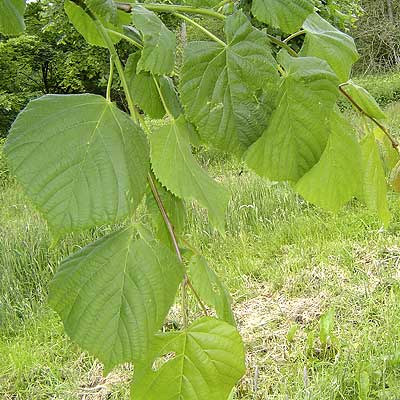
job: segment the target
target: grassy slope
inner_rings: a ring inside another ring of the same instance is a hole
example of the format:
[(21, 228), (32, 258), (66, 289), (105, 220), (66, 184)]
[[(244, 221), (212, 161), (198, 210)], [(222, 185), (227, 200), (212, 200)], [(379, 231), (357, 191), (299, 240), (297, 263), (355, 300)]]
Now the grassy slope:
[[(248, 373), (238, 388), (237, 399), (400, 399), (400, 275), (400, 211), (398, 196), (392, 196), (391, 205), (395, 218), (387, 231), (380, 230), (380, 223), (362, 207), (355, 204), (348, 207), (338, 215), (321, 212), (295, 196), (287, 186), (270, 184), (247, 172), (239, 174), (241, 167), (227, 160), (210, 164), (211, 171), (229, 186), (234, 196), (228, 214), (228, 233), (225, 239), (210, 232), (203, 211), (195, 209), (190, 217), (188, 239), (202, 250), (233, 292), (237, 318), (248, 349)], [(100, 365), (83, 353), (64, 336), (61, 325), (55, 314), (45, 306), (47, 284), (60, 258), (87, 242), (107, 232), (108, 228), (75, 237), (68, 237), (60, 245), (50, 248), (51, 240), (43, 222), (29, 206), (14, 182), (7, 182), (0, 190), (0, 399), (128, 399), (125, 381), (129, 380), (130, 368), (125, 366), (103, 379)], [(328, 329), (331, 338), (327, 347), (320, 342), (320, 316), (331, 308), (335, 314), (333, 327)], [(393, 115), (399, 115), (393, 106)]]

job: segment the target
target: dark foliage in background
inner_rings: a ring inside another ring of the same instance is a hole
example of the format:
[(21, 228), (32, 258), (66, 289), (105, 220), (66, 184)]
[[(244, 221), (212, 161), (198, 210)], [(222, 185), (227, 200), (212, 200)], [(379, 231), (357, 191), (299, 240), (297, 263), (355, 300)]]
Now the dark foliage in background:
[[(0, 37), (0, 137), (5, 137), (12, 122), (18, 113), (31, 99), (47, 93), (103, 93), (107, 84), (108, 70), (108, 55), (106, 49), (88, 45), (70, 24), (64, 12), (62, 0), (41, 0), (27, 5), (26, 18), (27, 29), (24, 35), (16, 37)], [(399, 65), (400, 59), (400, 2), (392, 0), (316, 0), (316, 6), (323, 17), (341, 29), (351, 31), (355, 37), (362, 57), (357, 66), (357, 73), (374, 73), (391, 70)], [(171, 29), (180, 27), (174, 17), (166, 16), (164, 21)], [(118, 101), (119, 83), (115, 78), (113, 86), (114, 98)], [(119, 44), (118, 48), (123, 60), (127, 44)], [(251, 0), (240, 0), (242, 6), (248, 3), (250, 11)], [(298, 37), (299, 45), (302, 39)]]
[(27, 4), (26, 15), (26, 32), (19, 37), (0, 38), (0, 137), (6, 135), (10, 125), (20, 110), (31, 99), (47, 93), (79, 93), (83, 92), (102, 93), (107, 83), (108, 69), (108, 54), (106, 50), (98, 47), (89, 46), (70, 24), (64, 12), (62, 0), (54, 0), (51, 3), (47, 0)]
[(362, 56), (356, 67), (356, 73), (373, 74), (385, 72), (399, 68), (400, 64), (400, 1), (396, 0), (361, 0), (361, 5), (364, 11), (352, 33)]

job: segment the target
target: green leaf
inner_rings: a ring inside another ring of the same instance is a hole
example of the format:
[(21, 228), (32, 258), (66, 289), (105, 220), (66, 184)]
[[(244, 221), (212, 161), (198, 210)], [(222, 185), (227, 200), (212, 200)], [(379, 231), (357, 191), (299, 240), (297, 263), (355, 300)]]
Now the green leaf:
[(160, 90), (162, 94), (165, 104), (172, 116), (176, 119), (184, 112), (177, 93), (171, 78), (163, 76), (159, 78), (159, 82)]
[(144, 72), (144, 71), (137, 73), (137, 65), (140, 57), (140, 53), (132, 53), (128, 59), (125, 68), (125, 73), (131, 96), (135, 104), (136, 104), (147, 114), (152, 118), (159, 119), (165, 115), (165, 110), (158, 92), (155, 80), (156, 78), (148, 72)]
[(398, 161), (398, 162), (393, 168), (390, 174), (390, 184), (393, 190), (398, 193), (400, 192), (400, 161)]
[(299, 180), (296, 186), (296, 191), (308, 201), (328, 210), (337, 211), (350, 200), (361, 192), (362, 179), (361, 170), (361, 149), (353, 131), (352, 127), (342, 115), (334, 113), (330, 122), (330, 134), (326, 148), (321, 158), (317, 164)]
[(293, 343), (295, 339), (296, 334), (298, 331), (300, 327), (297, 323), (295, 323), (290, 326), (286, 335), (286, 338), (289, 343)]
[(271, 54), (269, 41), (264, 33), (252, 27), (247, 18), (241, 11), (226, 18), (225, 31), (228, 43), (226, 47), (214, 42), (191, 42), (186, 46), (180, 87), (181, 99), (189, 119), (198, 129), (201, 140), (227, 152), (241, 153), (259, 137), (267, 125), (270, 113), (275, 106), (275, 95), (278, 82), (277, 64)]
[(11, 168), (33, 202), (45, 217), (52, 231), (58, 235), (106, 223), (114, 223), (132, 213), (141, 200), (145, 191), (149, 166), (149, 150), (145, 135), (129, 116), (101, 96), (85, 94), (86, 95), (47, 95), (31, 102), (17, 118), (13, 125), (5, 147), (5, 151)]
[(375, 99), (373, 97), (367, 90), (350, 80), (344, 86), (343, 84), (343, 89), (364, 112), (369, 116), (374, 118), (378, 120), (386, 120), (387, 118), (386, 114), (382, 111)]
[[(185, 112), (180, 101), (179, 96), (176, 90), (171, 78), (165, 76), (159, 77), (159, 84), (161, 93), (165, 104), (168, 111), (174, 119), (179, 119), (177, 118)], [(190, 141), (193, 146), (201, 146), (201, 141), (196, 129), (192, 124), (188, 123), (188, 126)]]
[(175, 195), (186, 200), (195, 199), (204, 207), (208, 209), (209, 218), (211, 222), (220, 232), (224, 232), (225, 228), (225, 213), (229, 199), (229, 193), (221, 186), (211, 179), (211, 178), (200, 166), (191, 153), (188, 126), (183, 116), (180, 116), (177, 120), (173, 120), (167, 125), (154, 132), (150, 139), (151, 145), (151, 157), (153, 170), (160, 182), (168, 188)]
[(319, 322), (320, 330), (319, 334), (320, 340), (322, 345), (326, 347), (326, 346), (330, 345), (333, 338), (334, 320), (335, 316), (335, 312), (333, 308), (330, 308), (326, 313), (322, 315), (320, 320)]
[(359, 372), (359, 376), (358, 387), (359, 391), (358, 395), (360, 400), (368, 400), (370, 397), (371, 382), (370, 377), (368, 371), (364, 370), (363, 370)]
[(281, 53), (281, 62), (286, 70), (286, 74), (281, 83), (278, 105), (272, 116), (270, 124), (258, 141), (251, 146), (246, 156), (247, 165), (260, 175), (276, 181), (282, 181), (287, 180), (296, 182), (318, 162), (325, 148), (329, 135), (328, 122), (334, 108), (338, 93), (338, 79), (326, 62), (320, 59), (312, 57), (304, 57), (294, 58), (285, 53)]
[(387, 185), (384, 170), (375, 138), (373, 132), (370, 132), (363, 140), (361, 144), (363, 164), (363, 189), (362, 198), (369, 209), (377, 213), (384, 225), (387, 226), (392, 218), (388, 207), (387, 194)]
[(0, 0), (0, 32), (6, 35), (16, 35), (21, 33), (25, 30), (24, 15), (26, 5), (25, 4), (25, 0)]
[(358, 60), (359, 56), (353, 38), (337, 29), (315, 12), (308, 17), (303, 26), (304, 30), (307, 32), (303, 46), (300, 53), (301, 56), (311, 56), (323, 59), (329, 64), (338, 77), (341, 82), (349, 80), (352, 65)]
[(119, 20), (116, 6), (112, 0), (84, 0), (90, 10), (96, 15), (101, 18), (105, 21), (109, 22), (115, 25), (118, 25)]
[(212, 8), (220, 3), (220, 0), (184, 0), (184, 3), (191, 6), (195, 7), (206, 8)]
[[(156, 187), (169, 218), (174, 228), (174, 233), (180, 234), (184, 231), (186, 220), (186, 210), (183, 201), (178, 198), (156, 181)], [(146, 197), (146, 205), (151, 217), (156, 234), (158, 239), (164, 244), (171, 245), (170, 236), (157, 204), (152, 194), (149, 188)]]
[(133, 7), (132, 13), (133, 23), (143, 34), (144, 46), (141, 57), (138, 63), (137, 71), (148, 71), (158, 75), (166, 74), (170, 74), (173, 70), (175, 63), (175, 57), (176, 39), (175, 34), (168, 29), (157, 15), (141, 6), (137, 5)]
[(200, 297), (202, 299), (209, 305), (214, 307), (218, 317), (227, 322), (235, 326), (235, 320), (231, 308), (232, 299), (225, 285), (220, 280), (214, 271), (209, 267), (206, 259), (201, 256), (195, 255), (190, 259), (189, 267), (191, 282), (196, 291)]
[[(233, 387), (245, 372), (243, 345), (239, 334), (233, 326), (223, 321), (206, 317), (195, 321), (186, 331), (158, 335), (153, 347), (153, 355), (146, 365), (137, 366), (135, 373), (131, 394), (133, 400), (157, 400), (161, 399), (178, 400), (222, 400), (228, 398)], [(156, 358), (170, 353), (170, 359), (166, 359), (163, 365), (153, 372), (152, 365)]]
[(253, 0), (252, 7), (252, 13), (258, 20), (271, 26), (280, 29), (286, 33), (293, 33), (300, 29), (304, 21), (314, 10), (314, 5), (312, 0)]
[(165, 318), (174, 300), (176, 292), (183, 275), (183, 267), (171, 251), (156, 242), (150, 243), (141, 239), (135, 240), (135, 230), (129, 227), (98, 240), (63, 261), (50, 286), (50, 304), (61, 317), (66, 331), (71, 338), (83, 348), (101, 360), (108, 372), (113, 366), (126, 362), (137, 362), (145, 357), (150, 348), (153, 335), (161, 328)]
[[(69, 0), (65, 0), (64, 4), (64, 8), (67, 15), (70, 21), (78, 32), (81, 34), (88, 43), (94, 45), (107, 48), (107, 45), (101, 35), (98, 31), (95, 23), (90, 17), (80, 6)], [(103, 21), (103, 25), (107, 28), (115, 30), (119, 29), (107, 21)], [(109, 34), (113, 42), (117, 43), (121, 38), (113, 34)]]
[(374, 134), (380, 149), (380, 153), (382, 157), (385, 169), (385, 172), (389, 172), (396, 166), (400, 159), (399, 152), (393, 147), (392, 143), (387, 136), (384, 131), (382, 131), (378, 126), (374, 130)]

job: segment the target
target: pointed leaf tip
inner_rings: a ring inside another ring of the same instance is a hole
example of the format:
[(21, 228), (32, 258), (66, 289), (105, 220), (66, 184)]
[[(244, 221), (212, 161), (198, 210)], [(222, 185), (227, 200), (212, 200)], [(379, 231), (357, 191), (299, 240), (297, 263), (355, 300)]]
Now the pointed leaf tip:
[(206, 304), (214, 307), (218, 317), (223, 320), (235, 326), (235, 321), (231, 306), (232, 300), (228, 290), (213, 270), (209, 266), (206, 259), (201, 256), (195, 255), (190, 259), (189, 268), (191, 281), (196, 291)]
[(194, 199), (198, 201), (203, 207), (207, 208), (209, 217), (211, 222), (221, 233), (225, 233), (225, 214), (230, 196), (228, 192), (220, 185), (213, 180), (200, 166), (192, 154), (190, 145), (188, 124), (182, 115), (177, 120), (173, 120), (167, 125), (154, 132), (150, 139), (151, 147), (151, 160), (153, 169), (155, 174), (161, 183), (167, 187), (173, 194), (183, 199), (189, 200)]
[(282, 80), (278, 97), (278, 105), (272, 115), (270, 124), (259, 139), (249, 149), (246, 155), (246, 164), (259, 175), (275, 181), (289, 181), (296, 182), (318, 162), (325, 148), (329, 136), (328, 129), (328, 122), (338, 96), (338, 79), (327, 63), (323, 60), (313, 57), (303, 57), (295, 58), (290, 56), (285, 52), (281, 52), (279, 58), (286, 71), (286, 75)]

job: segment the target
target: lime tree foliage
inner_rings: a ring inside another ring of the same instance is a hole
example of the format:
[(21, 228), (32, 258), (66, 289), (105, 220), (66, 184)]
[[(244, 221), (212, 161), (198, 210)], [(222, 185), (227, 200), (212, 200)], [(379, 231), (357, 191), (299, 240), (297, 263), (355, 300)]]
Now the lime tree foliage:
[[(42, 0), (38, 2), (32, 2), (27, 4), (25, 12), (25, 22), (26, 28), (23, 34), (18, 36), (10, 35), (0, 36), (0, 137), (5, 137), (18, 113), (25, 107), (30, 100), (45, 94), (58, 93), (62, 94), (83, 93), (87, 92), (100, 94), (104, 92), (107, 85), (109, 56), (106, 49), (88, 44), (69, 22), (64, 9), (63, 0)], [(114, 80), (113, 95), (121, 101), (122, 97), (117, 96), (119, 92), (118, 81)], [(125, 58), (125, 50), (129, 45), (121, 42), (119, 49)]]
[[(226, 8), (226, 1), (187, 0), (186, 4), (118, 3), (111, 0), (66, 0), (64, 6), (71, 23), (90, 44), (107, 49), (110, 55), (110, 73), (105, 97), (92, 93), (77, 95), (46, 95), (30, 102), (14, 121), (4, 149), (11, 169), (38, 210), (42, 213), (55, 238), (103, 224), (118, 224), (114, 232), (89, 245), (62, 261), (50, 287), (50, 303), (59, 314), (70, 337), (102, 362), (107, 372), (121, 363), (130, 362), (135, 366), (131, 393), (132, 399), (218, 400), (232, 398), (235, 385), (245, 372), (244, 351), (232, 311), (230, 293), (202, 255), (184, 239), (186, 211), (184, 206), (194, 201), (207, 210), (210, 224), (223, 235), (225, 228), (225, 215), (230, 195), (222, 185), (210, 177), (192, 154), (192, 149), (200, 144), (234, 154), (259, 175), (273, 181), (287, 181), (307, 200), (327, 210), (336, 211), (354, 198), (362, 202), (387, 225), (391, 218), (387, 203), (388, 181), (399, 190), (399, 147), (385, 126), (385, 115), (367, 91), (350, 81), (351, 69), (358, 57), (353, 39), (324, 20), (311, 0), (253, 0), (250, 16), (234, 3)], [(200, 30), (209, 40), (185, 43), (183, 65), (177, 65), (176, 36), (161, 20), (158, 13), (169, 13)], [(22, 32), (24, 6), (17, 0), (1, 0), (1, 31), (7, 34)], [(364, 118), (363, 131), (356, 131), (340, 112), (336, 102), (345, 97)], [(122, 111), (113, 101), (111, 89), (114, 75), (118, 75), (130, 112)], [(163, 325), (176, 300), (182, 313), (181, 325), (169, 332)], [(200, 24), (197, 16), (213, 17), (220, 26), (218, 37)], [(272, 36), (252, 25), (252, 18), (285, 33), (284, 38)], [(126, 63), (122, 63), (115, 45), (125, 40), (131, 51)], [(136, 210), (141, 203), (153, 220), (148, 227), (138, 219)], [(190, 295), (204, 315), (193, 321), (188, 309)], [(301, 51), (291, 48), (291, 39), (304, 35)], [(162, 123), (148, 125), (149, 118), (164, 118)]]

